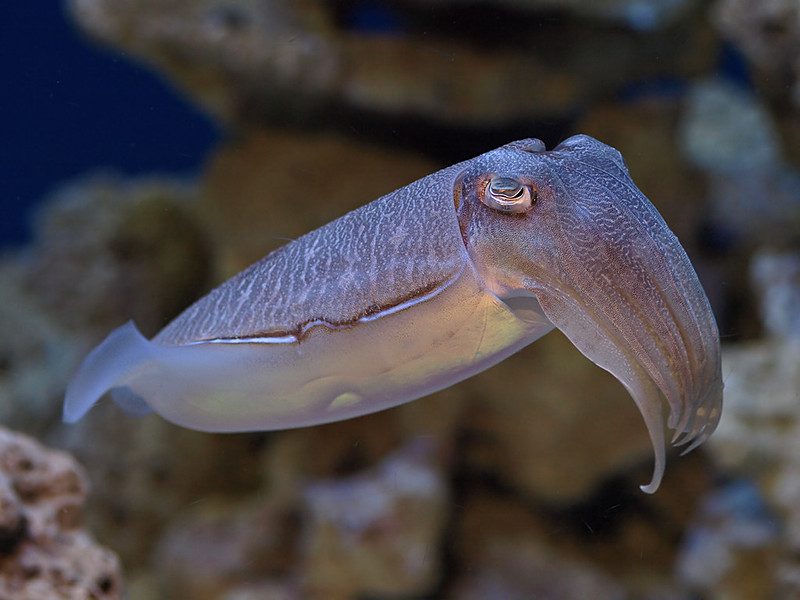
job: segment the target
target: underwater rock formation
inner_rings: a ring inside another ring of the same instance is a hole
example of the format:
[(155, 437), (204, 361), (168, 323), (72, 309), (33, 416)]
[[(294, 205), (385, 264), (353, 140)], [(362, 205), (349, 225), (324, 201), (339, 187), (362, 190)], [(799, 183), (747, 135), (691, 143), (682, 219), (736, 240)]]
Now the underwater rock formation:
[(87, 482), (84, 472), (71, 457), (64, 453), (47, 449), (28, 437), (0, 428), (0, 598), (18, 600), (70, 600), (81, 598), (112, 600), (122, 598), (122, 580), (118, 560), (112, 552), (99, 546), (82, 527), (82, 512), (87, 493)]
[[(617, 495), (601, 500), (602, 512), (583, 511), (578, 507), (560, 511), (532, 507), (519, 499), (499, 494), (488, 486), (475, 485), (459, 501), (459, 516), (454, 533), (457, 564), (461, 567), (444, 597), (462, 600), (477, 600), (481, 598), (525, 599), (536, 598), (590, 598), (595, 599), (652, 598), (689, 599), (671, 575), (672, 550), (664, 530), (678, 530), (685, 525), (692, 511), (686, 499), (706, 486), (707, 482), (694, 490), (686, 484), (693, 479), (698, 483), (698, 470), (680, 465), (680, 486), (661, 488), (668, 496), (658, 506), (636, 507), (628, 503), (629, 498)], [(639, 560), (623, 560), (630, 553), (637, 555)]]
[(34, 241), (30, 246), (0, 260), (0, 335), (5, 341), (0, 351), (0, 423), (41, 435), (61, 419), (59, 405), (65, 383), (87, 347), (110, 328), (133, 317), (151, 332), (159, 328), (207, 285), (209, 268), (205, 238), (187, 211), (187, 202), (196, 192), (185, 182), (156, 179), (123, 181), (108, 174), (74, 182), (47, 198), (34, 223)]
[(0, 339), (4, 340), (0, 348), (0, 422), (6, 426), (42, 435), (60, 421), (58, 406), (63, 395), (64, 385), (81, 356), (82, 349), (67, 333), (64, 327), (38, 304), (36, 296), (25, 289), (26, 270), (20, 262), (6, 261), (0, 265)]
[(205, 239), (189, 213), (190, 201), (198, 193), (189, 182), (156, 178), (127, 180), (106, 174), (72, 182), (49, 198), (38, 215), (34, 225), (34, 241), (24, 257), (23, 286), (36, 302), (65, 328), (87, 338), (105, 334), (109, 328), (134, 318), (147, 331), (155, 331), (206, 288), (208, 277), (208, 252)]
[(708, 259), (699, 268), (713, 266), (716, 272), (704, 271), (719, 289), (711, 289), (709, 294), (720, 318), (740, 337), (747, 338), (758, 334), (759, 325), (752, 293), (747, 280), (747, 269), (743, 268), (754, 249), (764, 246), (791, 247), (797, 244), (800, 227), (800, 171), (787, 157), (787, 134), (779, 130), (780, 123), (768, 109), (763, 97), (744, 87), (719, 78), (698, 80), (688, 90), (678, 128), (683, 155), (698, 171), (697, 184), (690, 189), (699, 191), (708, 207), (705, 212), (702, 240), (698, 239), (705, 248)]
[[(227, 124), (261, 124), (283, 117), (302, 124), (304, 115), (337, 107), (324, 121), (341, 120), (350, 109), (370, 115), (417, 115), (451, 124), (488, 124), (538, 118), (566, 118), (591, 99), (609, 93), (609, 81), (644, 78), (675, 70), (689, 74), (708, 67), (714, 41), (706, 33), (703, 20), (686, 18), (687, 27), (662, 34), (654, 30), (646, 38), (620, 28), (587, 28), (569, 19), (537, 19), (535, 10), (559, 10), (625, 21), (640, 29), (653, 29), (684, 12), (689, 0), (665, 3), (622, 0), (588, 3), (573, 0), (511, 1), (497, 3), (518, 11), (508, 20), (530, 20), (527, 28), (537, 35), (511, 36), (508, 41), (484, 39), (480, 27), (465, 30), (448, 28), (453, 19), (414, 2), (385, 8), (394, 29), (373, 31), (354, 25), (359, 16), (315, 0), (299, 2), (230, 0), (224, 4), (215, 0), (191, 1), (139, 0), (122, 3), (105, 0), (72, 0), (67, 4), (75, 20), (92, 36), (160, 68), (210, 112)], [(590, 57), (582, 53), (588, 35), (595, 49)], [(584, 41), (581, 47), (563, 43), (578, 36)]]
[(303, 530), (299, 565), (302, 575), (302, 585), (309, 598), (328, 599), (362, 597), (418, 596), (434, 590), (441, 576), (441, 556), (437, 551), (446, 524), (448, 492), (438, 448), (428, 440), (419, 438), (410, 442), (367, 471), (334, 480), (309, 482), (303, 489)]
[(749, 173), (772, 168), (780, 159), (779, 140), (774, 122), (756, 94), (739, 85), (720, 79), (709, 79), (695, 82), (689, 90), (685, 102), (686, 106), (681, 125), (682, 140), (685, 154), (697, 167), (705, 170), (730, 174), (743, 171)]
[(162, 566), (167, 596), (202, 600), (246, 594), (248, 585), (254, 590), (279, 590), (293, 598), (334, 600), (361, 597), (419, 596), (435, 589), (441, 574), (440, 554), (436, 551), (446, 524), (448, 487), (444, 479), (442, 453), (430, 439), (417, 437), (366, 470), (334, 478), (316, 478), (273, 481), (274, 486), (238, 503), (208, 501), (199, 503), (164, 536), (157, 551), (157, 563)]
[(768, 336), (779, 340), (800, 341), (800, 250), (773, 250), (762, 250), (754, 254), (751, 263), (751, 278), (753, 287), (758, 290), (760, 304), (761, 320)]
[(765, 505), (758, 488), (747, 481), (737, 481), (726, 485), (710, 493), (699, 508), (690, 526), (690, 532), (679, 555), (676, 569), (679, 577), (692, 589), (708, 598), (723, 598), (731, 600), (748, 600), (754, 598), (789, 598), (795, 596), (787, 586), (775, 586), (775, 579), (781, 578), (781, 568), (775, 547), (779, 534), (779, 522)]
[(718, 0), (714, 7), (713, 19), (723, 36), (735, 43), (756, 68), (761, 91), (777, 97), (789, 97), (796, 107), (800, 107), (800, 4), (795, 0), (766, 0), (755, 2), (748, 0)]
[[(596, 0), (589, 2), (582, 0), (494, 0), (493, 4), (509, 6), (522, 10), (537, 11), (560, 11), (575, 14), (584, 17), (618, 22), (638, 30), (651, 30), (668, 24), (683, 13), (693, 8), (699, 3), (695, 0), (674, 0), (666, 2), (662, 0)], [(469, 0), (428, 0), (425, 4), (444, 4), (461, 5), (468, 4)], [(405, 0), (409, 3), (425, 1), (423, 0)]]
[[(650, 462), (651, 446), (637, 411), (627, 403), (618, 381), (586, 360), (560, 333), (552, 333), (460, 388), (469, 400), (467, 413), (461, 425), (465, 432), (464, 453), (467, 468), (477, 473), (490, 473), (518, 492), (554, 504), (567, 505), (589, 494), (607, 478)], [(602, 420), (604, 432), (596, 426)]]
[[(726, 383), (725, 410), (713, 443), (709, 445), (710, 454), (722, 472), (744, 481), (711, 497), (695, 528), (691, 529), (682, 553), (681, 572), (688, 582), (709, 594), (709, 598), (797, 597), (800, 592), (800, 566), (795, 555), (800, 545), (800, 408), (797, 395), (800, 385), (800, 339), (797, 335), (797, 312), (793, 308), (800, 297), (799, 256), (797, 252), (768, 250), (757, 253), (753, 260), (751, 274), (753, 288), (759, 298), (767, 339), (737, 344), (723, 351), (723, 371)], [(698, 560), (713, 566), (700, 573), (692, 566)]]
[(300, 135), (282, 130), (265, 129), (255, 131), (221, 147), (211, 159), (204, 175), (203, 190), (197, 211), (217, 253), (215, 275), (218, 280), (226, 279), (262, 257), (272, 250), (390, 191), (437, 170), (441, 166), (414, 153), (388, 149), (379, 145), (359, 142), (328, 133)]
[(718, 79), (697, 81), (689, 91), (681, 126), (684, 153), (693, 164), (707, 173), (711, 205), (710, 218), (731, 231), (741, 244), (756, 245), (765, 242), (772, 244), (791, 242), (800, 230), (800, 171), (786, 160), (776, 122), (759, 96), (743, 87)]

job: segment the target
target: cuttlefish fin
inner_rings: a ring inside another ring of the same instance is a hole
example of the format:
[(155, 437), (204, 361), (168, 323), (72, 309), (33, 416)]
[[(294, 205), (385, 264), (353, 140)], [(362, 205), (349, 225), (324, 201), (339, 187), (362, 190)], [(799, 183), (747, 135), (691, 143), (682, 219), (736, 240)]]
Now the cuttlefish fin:
[(106, 392), (110, 391), (114, 400), (125, 412), (135, 415), (143, 415), (152, 411), (146, 403), (122, 383), (130, 378), (153, 358), (152, 343), (143, 336), (131, 321), (110, 333), (86, 358), (67, 388), (63, 414), (64, 421), (72, 423), (83, 417), (89, 410)]

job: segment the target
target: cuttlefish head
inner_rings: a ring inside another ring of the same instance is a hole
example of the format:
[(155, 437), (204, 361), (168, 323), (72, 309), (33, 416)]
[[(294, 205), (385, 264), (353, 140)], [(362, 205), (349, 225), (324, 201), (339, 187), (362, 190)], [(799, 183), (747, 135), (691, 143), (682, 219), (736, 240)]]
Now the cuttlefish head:
[(665, 467), (664, 402), (669, 406), (668, 426), (676, 432), (671, 442), (686, 446), (686, 452), (701, 444), (714, 430), (720, 417), (722, 398), (719, 334), (709, 302), (685, 251), (657, 211), (632, 181), (619, 151), (581, 134), (548, 151), (538, 139), (515, 142), (470, 161), (456, 182), (454, 193), (460, 229), (470, 256), (488, 288), (517, 311), (528, 301), (568, 337), (585, 356), (617, 378), (626, 387), (643, 415), (657, 457), (652, 481), (641, 489), (651, 494), (658, 488)]

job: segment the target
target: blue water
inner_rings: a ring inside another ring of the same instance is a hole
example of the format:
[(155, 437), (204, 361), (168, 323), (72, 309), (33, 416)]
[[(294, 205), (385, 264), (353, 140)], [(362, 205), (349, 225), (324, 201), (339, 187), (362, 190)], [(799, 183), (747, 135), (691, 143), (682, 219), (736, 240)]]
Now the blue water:
[(71, 178), (103, 168), (133, 175), (148, 173), (190, 173), (198, 170), (219, 134), (212, 122), (184, 99), (174, 88), (147, 69), (117, 53), (87, 41), (69, 22), (60, 3), (53, 0), (7, 3), (0, 31), (0, 58), (2, 62), (3, 84), (0, 90), (0, 135), (3, 143), (0, 157), (0, 247), (22, 243), (28, 238), (32, 208), (50, 191)]

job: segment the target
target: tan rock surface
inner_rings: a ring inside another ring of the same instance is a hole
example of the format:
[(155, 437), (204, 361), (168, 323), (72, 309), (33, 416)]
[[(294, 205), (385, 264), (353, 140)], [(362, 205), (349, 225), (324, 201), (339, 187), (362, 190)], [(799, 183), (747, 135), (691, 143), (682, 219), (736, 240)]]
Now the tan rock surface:
[(200, 209), (200, 214), (218, 251), (218, 278), (225, 279), (262, 257), (272, 250), (360, 206), (438, 169), (440, 165), (411, 153), (353, 141), (331, 134), (301, 134), (275, 130), (259, 131), (225, 145), (211, 161), (206, 174)]
[(0, 428), (0, 598), (18, 600), (110, 600), (122, 598), (122, 580), (118, 560), (113, 553), (99, 546), (82, 527), (82, 513), (87, 491), (87, 484), (84, 472), (68, 454), (47, 449), (28, 437)]
[[(223, 4), (215, 0), (189, 1), (144, 0), (72, 0), (67, 4), (74, 19), (93, 37), (157, 66), (223, 123), (253, 125), (287, 118), (294, 123), (305, 123), (307, 114), (324, 113), (341, 121), (352, 109), (364, 115), (416, 115), (442, 123), (484, 125), (535, 119), (569, 117), (585, 103), (614, 91), (614, 82), (651, 77), (668, 72), (694, 73), (709, 67), (714, 41), (704, 20), (692, 18), (691, 2), (673, 2), (663, 11), (662, 3), (622, 0), (588, 4), (574, 0), (499, 3), (518, 10), (505, 18), (513, 21), (508, 37), (485, 38), (483, 25), (452, 28), (452, 16), (411, 3), (390, 7), (397, 15), (401, 33), (361, 31), (346, 24), (343, 14), (358, 7), (337, 7), (313, 0), (300, 2), (232, 0)], [(651, 31), (647, 37), (621, 27), (588, 27), (572, 13), (600, 15)], [(662, 30), (659, 26), (682, 14), (685, 27)], [(550, 18), (560, 8), (568, 18)]]

